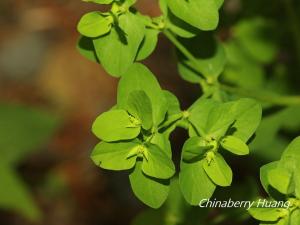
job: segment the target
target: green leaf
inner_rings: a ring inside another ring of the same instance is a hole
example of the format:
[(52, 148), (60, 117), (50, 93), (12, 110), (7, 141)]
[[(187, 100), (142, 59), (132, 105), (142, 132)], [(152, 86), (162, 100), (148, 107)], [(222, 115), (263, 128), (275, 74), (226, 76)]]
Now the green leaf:
[(138, 119), (142, 122), (142, 126), (145, 130), (149, 130), (152, 126), (153, 124), (152, 115), (152, 107), (151, 102), (149, 98), (144, 91), (132, 91), (129, 95), (127, 104), (126, 109), (128, 112), (136, 118), (140, 118)]
[(197, 136), (196, 136), (188, 139), (184, 144), (182, 151), (183, 156), (183, 160), (188, 161), (190, 161), (197, 158), (198, 160), (202, 159), (207, 151), (213, 147), (211, 146), (209, 146), (205, 139)]
[(0, 143), (1, 159), (10, 166), (16, 166), (22, 160), (26, 157), (31, 153), (35, 151), (40, 149), (43, 145), (47, 143), (58, 127), (59, 123), (59, 119), (55, 116), (48, 113), (42, 110), (31, 108), (27, 106), (3, 103), (0, 103)]
[[(300, 146), (300, 136), (298, 136), (292, 141), (284, 151), (281, 158), (281, 162), (291, 160), (289, 159), (294, 158), (297, 163), (298, 164), (299, 164), (300, 158), (300, 150), (299, 152)], [(293, 167), (292, 169), (294, 169)]]
[(133, 117), (129, 115), (128, 114), (125, 110), (113, 110), (105, 112), (104, 113), (97, 117), (94, 123), (93, 122), (92, 130), (95, 135), (102, 140), (108, 142), (123, 140), (127, 140), (136, 138), (139, 135), (140, 131), (140, 126), (137, 122), (133, 121)]
[(280, 200), (285, 199), (285, 196), (281, 194), (275, 189), (271, 186), (269, 182), (268, 175), (270, 171), (277, 168), (278, 166), (278, 161), (274, 161), (276, 162), (272, 162), (265, 165), (260, 168), (260, 180), (262, 185), (264, 189), (268, 194), (268, 195), (277, 200)]
[(254, 133), (258, 127), (260, 123), (262, 115), (262, 108), (260, 104), (255, 100), (247, 98), (243, 98), (241, 99), (237, 100), (232, 113), (235, 115), (235, 123), (233, 124), (234, 132), (231, 134), (245, 142), (247, 142)]
[(169, 136), (171, 132), (175, 129), (178, 122), (182, 119), (183, 115), (183, 114), (180, 108), (180, 104), (176, 96), (170, 92), (165, 90), (164, 89), (163, 93), (165, 97), (168, 104), (168, 109), (164, 120), (159, 126), (159, 130), (166, 134), (168, 136)]
[(169, 158), (172, 158), (171, 144), (169, 140), (168, 135), (165, 133), (157, 133), (159, 132), (155, 133), (151, 139), (151, 143), (156, 145), (160, 147), (166, 154)]
[(280, 218), (280, 213), (281, 213), (279, 209), (277, 208), (253, 208), (255, 207), (251, 208), (248, 211), (252, 217), (258, 220), (263, 221), (275, 222), (276, 221)]
[(268, 180), (270, 185), (283, 194), (291, 194), (294, 190), (295, 188), (293, 180), (293, 174), (291, 173), (287, 170), (283, 168), (275, 168), (277, 169), (273, 169), (268, 172)]
[(85, 2), (92, 2), (98, 4), (110, 4), (115, 0), (82, 0)]
[(141, 64), (134, 63), (129, 69), (121, 78), (118, 86), (118, 90), (117, 103), (119, 108), (126, 108), (127, 100), (131, 92), (136, 90), (140, 90), (144, 91), (151, 101), (152, 105), (153, 118), (154, 126), (157, 126), (164, 120), (168, 105), (163, 93), (158, 82), (155, 77), (148, 68)]
[(113, 170), (127, 170), (132, 168), (135, 164), (137, 155), (133, 155), (132, 157), (128, 157), (128, 154), (133, 151), (138, 149), (141, 144), (140, 142), (135, 140), (136, 141), (126, 142), (118, 142), (112, 143), (102, 142), (96, 145), (91, 155), (91, 158), (96, 165), (99, 166), (104, 169)]
[(218, 9), (221, 8), (222, 4), (223, 6), (224, 1), (225, 0), (214, 0)]
[(208, 135), (215, 139), (217, 139), (223, 136), (228, 132), (232, 135), (240, 139), (245, 142), (252, 136), (258, 126), (261, 119), (261, 106), (255, 101), (251, 99), (241, 99), (237, 101), (234, 101), (223, 103), (216, 102), (212, 100), (206, 99), (200, 99), (195, 102), (189, 110), (190, 113), (189, 120), (198, 133), (202, 136)]
[(167, 0), (167, 3), (171, 11), (178, 17), (193, 26), (202, 30), (213, 30), (217, 27), (219, 19), (218, 11), (215, 1), (197, 0), (182, 1), (180, 0)]
[(133, 191), (137, 198), (147, 205), (153, 208), (158, 208), (164, 203), (168, 196), (170, 180), (163, 180), (149, 177), (142, 172), (142, 162), (138, 161), (137, 162), (134, 169), (130, 174), (129, 177), (131, 186)]
[(209, 163), (207, 159), (205, 159), (203, 165), (204, 169), (207, 174), (216, 185), (222, 186), (227, 187), (225, 186), (230, 186), (232, 182), (232, 171), (231, 169), (224, 159), (219, 153), (215, 153), (215, 154), (211, 161)]
[(181, 162), (181, 169), (179, 175), (179, 182), (182, 193), (187, 202), (192, 205), (198, 205), (202, 199), (209, 199), (213, 194), (215, 190), (216, 186), (207, 175), (204, 170), (203, 168), (204, 160), (202, 160), (192, 163), (186, 163), (182, 161)]
[(265, 165), (260, 168), (260, 181), (262, 185), (266, 192), (270, 195), (269, 190), (269, 184), (270, 186), (268, 176), (269, 171), (270, 171), (278, 167), (278, 161), (274, 161), (276, 162), (272, 162)]
[(234, 27), (233, 32), (234, 37), (236, 38), (240, 46), (252, 57), (256, 60), (263, 63), (270, 63), (275, 57), (278, 50), (278, 47), (275, 39), (276, 35), (267, 35), (271, 33), (276, 34), (276, 26), (271, 22), (262, 18), (254, 18), (250, 19), (241, 21)]
[(98, 37), (107, 33), (111, 30), (112, 22), (107, 18), (100, 13), (102, 12), (90, 12), (82, 16), (82, 17), (79, 22), (77, 28), (80, 34), (84, 36), (93, 38)]
[(76, 47), (80, 54), (86, 58), (94, 62), (95, 62), (99, 63), (99, 61), (96, 55), (96, 54), (93, 43), (92, 39), (87, 37), (81, 36), (80, 39), (79, 39)]
[(291, 214), (290, 219), (290, 225), (296, 225), (300, 224), (300, 209), (298, 209), (294, 210)]
[(205, 137), (207, 135), (206, 128), (207, 119), (211, 111), (215, 106), (220, 104), (212, 100), (206, 99), (198, 99), (189, 109), (190, 115), (188, 118), (188, 119), (193, 126), (190, 126), (189, 128), (189, 133), (194, 127), (198, 133), (203, 137)]
[[(216, 79), (223, 71), (226, 63), (226, 56), (225, 51), (221, 43), (215, 40), (215, 38), (209, 35), (202, 34), (190, 39), (180, 39), (181, 43), (193, 54), (197, 61), (197, 66), (181, 54), (179, 54), (179, 60), (178, 67), (179, 73), (184, 80), (194, 83), (199, 83), (203, 78), (203, 76), (208, 77), (212, 77), (212, 79)], [(204, 45), (201, 43), (207, 43)]]
[(221, 140), (221, 146), (225, 149), (233, 153), (233, 154), (242, 155), (248, 155), (249, 153), (249, 149), (247, 145), (240, 139), (234, 136), (227, 136)]
[[(300, 151), (299, 153), (300, 145), (300, 136), (296, 138), (288, 145), (288, 146), (283, 153), (280, 161), (279, 162), (278, 168), (282, 169), (287, 171), (288, 173), (293, 174), (293, 180), (295, 187), (295, 195), (300, 198), (300, 177), (299, 173), (300, 165)], [(289, 187), (292, 188), (292, 187), (293, 186)]]
[(94, 45), (95, 47), (96, 53), (101, 63), (104, 68), (110, 75), (118, 77), (123, 75), (129, 68), (133, 63), (135, 59), (140, 45), (144, 37), (145, 32), (145, 28), (143, 23), (141, 19), (136, 15), (130, 12), (121, 15), (118, 20), (118, 24), (114, 24), (109, 34), (105, 35), (93, 40)]
[(30, 108), (26, 106), (17, 105), (4, 103), (0, 103), (0, 147), (1, 151), (0, 164), (0, 208), (8, 210), (12, 210), (20, 214), (26, 218), (33, 221), (38, 221), (41, 217), (41, 213), (33, 199), (26, 185), (17, 174), (14, 170), (17, 165), (31, 153), (39, 149), (50, 140), (49, 139), (57, 128), (59, 124), (58, 118), (41, 110)]
[(41, 219), (41, 212), (37, 207), (30, 194), (28, 188), (24, 183), (13, 170), (6, 165), (6, 163), (1, 160), (0, 165), (0, 175), (1, 179), (0, 186), (0, 208), (3, 209), (12, 210), (17, 212), (29, 219), (33, 221), (37, 221)]
[(144, 158), (142, 166), (142, 169), (145, 174), (154, 178), (167, 179), (173, 176), (175, 172), (175, 167), (173, 162), (171, 158), (161, 149), (156, 145), (152, 144), (147, 144), (148, 155), (148, 159)]
[(136, 59), (138, 61), (143, 60), (150, 56), (155, 49), (158, 41), (158, 35), (160, 32), (159, 30), (151, 29), (150, 28), (145, 30), (145, 35), (143, 40), (139, 48)]
[(166, 28), (172, 31), (172, 32), (180, 37), (187, 38), (191, 38), (198, 34), (201, 31), (196, 28), (192, 26), (176, 16), (175, 16), (169, 9), (167, 15), (165, 18), (165, 28)]

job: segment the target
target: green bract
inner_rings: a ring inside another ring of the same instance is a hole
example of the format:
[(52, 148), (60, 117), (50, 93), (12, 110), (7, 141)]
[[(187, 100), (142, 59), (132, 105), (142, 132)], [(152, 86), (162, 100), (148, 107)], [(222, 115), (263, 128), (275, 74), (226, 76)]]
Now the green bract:
[(135, 60), (139, 47), (143, 40), (145, 33), (145, 27), (141, 19), (136, 15), (130, 12), (128, 12), (123, 14), (118, 17), (118, 23), (114, 23), (114, 24), (111, 30), (108, 34), (93, 40), (96, 52), (101, 64), (107, 72), (111, 75), (119, 77), (125, 73), (133, 63)]
[(164, 120), (167, 109), (168, 109), (168, 105), (160, 86), (155, 77), (148, 68), (141, 64), (135, 64), (132, 65), (129, 69), (122, 77), (119, 83), (118, 89), (118, 93), (117, 104), (120, 109), (126, 107), (128, 97), (132, 91), (143, 90), (148, 96), (152, 104), (153, 120), (154, 126), (157, 126)]
[(95, 164), (101, 167), (102, 168), (112, 170), (126, 170), (132, 168), (135, 164), (136, 158), (136, 154), (128, 158), (128, 154), (133, 151), (138, 150), (141, 144), (138, 140), (134, 140), (136, 141), (127, 142), (123, 142), (113, 143), (102, 142), (97, 145), (96, 146), (93, 151), (91, 157)]
[(242, 99), (235, 101), (224, 103), (215, 102), (215, 101), (207, 99), (200, 99), (190, 107), (189, 111), (190, 113), (188, 120), (190, 123), (189, 129), (190, 133), (193, 133), (193, 130), (201, 136), (206, 137), (212, 138), (218, 140), (226, 134), (230, 134), (240, 139), (244, 142), (248, 141), (253, 134), (257, 128), (261, 119), (261, 108), (259, 104), (255, 101), (250, 99)]
[(231, 169), (222, 156), (218, 153), (208, 152), (205, 160), (204, 161), (203, 166), (205, 171), (210, 178), (216, 185), (223, 186), (230, 186), (232, 181), (232, 171)]
[(123, 140), (134, 139), (140, 133), (141, 121), (128, 114), (125, 110), (112, 110), (104, 113), (97, 118), (94, 123), (92, 129), (93, 132), (96, 136), (104, 141), (110, 142), (114, 141)]
[(137, 61), (146, 59), (155, 49), (158, 41), (158, 37), (159, 31), (155, 29), (147, 28), (145, 31), (145, 35), (143, 40), (139, 48), (136, 58)]
[(227, 150), (235, 154), (240, 155), (245, 155), (249, 154), (249, 149), (247, 145), (240, 139), (234, 136), (226, 136), (226, 137), (222, 139), (221, 144), (222, 147)]
[(128, 98), (126, 107), (125, 107), (129, 113), (140, 121), (142, 126), (145, 130), (147, 130), (151, 128), (153, 124), (153, 118), (151, 101), (144, 91), (133, 91), (129, 94)]
[(218, 9), (217, 3), (213, 1), (199, 0), (191, 0), (187, 1), (175, 0), (167, 0), (167, 2), (168, 6), (173, 13), (178, 17), (186, 22), (191, 25), (202, 30), (212, 30), (216, 28), (219, 20)]
[(296, 172), (298, 172), (300, 167), (299, 168), (300, 160), (299, 162), (300, 152), (300, 136), (299, 138), (294, 139), (284, 152), (280, 160), (276, 162), (270, 163), (262, 167), (260, 176), (263, 187), (272, 199), (277, 200), (284, 201), (288, 201), (290, 205), (289, 208), (262, 208), (254, 207), (249, 210), (249, 213), (256, 219), (262, 221), (262, 224), (269, 224), (269, 222), (274, 222), (271, 224), (286, 225), (295, 225), (299, 224), (300, 218), (300, 212), (299, 177)]
[(92, 39), (83, 36), (82, 35), (78, 41), (77, 46), (77, 48), (78, 50), (81, 55), (90, 60), (98, 63), (99, 61), (96, 55), (96, 54), (92, 40)]
[(203, 167), (204, 161), (205, 160), (201, 160), (191, 163), (187, 163), (183, 161), (181, 161), (180, 171), (179, 176), (179, 181), (181, 190), (186, 201), (192, 205), (198, 205), (202, 199), (208, 199), (211, 197), (215, 190), (216, 186), (211, 180), (206, 173)]
[(208, 150), (214, 147), (207, 144), (209, 143), (203, 138), (195, 136), (188, 139), (185, 143), (183, 147), (183, 160), (188, 161), (195, 159), (199, 157), (202, 158), (206, 152)]
[[(209, 37), (209, 39), (203, 34), (201, 34), (196, 37), (191, 39), (186, 40), (182, 39), (182, 41), (185, 46), (193, 55), (196, 59), (197, 64), (194, 63), (194, 61), (189, 60), (180, 53), (179, 56), (178, 70), (182, 78), (187, 81), (194, 83), (199, 83), (204, 77), (211, 79), (213, 83), (219, 76), (223, 72), (226, 61), (226, 56), (225, 51), (221, 43), (215, 41), (213, 37)], [(203, 55), (203, 52), (209, 52), (209, 54)], [(201, 44), (203, 43), (208, 43), (205, 45)]]
[(111, 28), (113, 20), (114, 19), (110, 16), (107, 17), (103, 15), (99, 12), (91, 12), (84, 15), (79, 22), (77, 28), (80, 33), (85, 36), (88, 37), (94, 38), (105, 34), (109, 32)]
[(170, 184), (169, 180), (165, 180), (157, 179), (149, 177), (142, 172), (142, 167), (141, 162), (137, 162), (137, 163), (134, 169), (130, 174), (129, 177), (132, 189), (135, 195), (143, 202), (153, 208), (158, 208), (164, 203), (168, 196), (169, 190), (169, 184)]

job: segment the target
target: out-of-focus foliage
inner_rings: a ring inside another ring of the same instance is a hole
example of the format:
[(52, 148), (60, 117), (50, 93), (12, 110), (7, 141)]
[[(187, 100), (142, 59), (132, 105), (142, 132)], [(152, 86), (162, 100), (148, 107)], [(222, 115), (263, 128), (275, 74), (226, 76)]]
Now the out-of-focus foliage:
[(0, 161), (0, 207), (6, 209), (14, 210), (33, 220), (37, 220), (41, 217), (41, 213), (30, 193), (30, 191), (25, 183), (18, 174), (17, 169), (18, 164), (27, 157), (31, 153), (39, 149), (51, 136), (57, 127), (58, 123), (57, 118), (40, 110), (33, 109), (29, 107), (4, 103), (0, 103), (0, 150), (1, 154)]

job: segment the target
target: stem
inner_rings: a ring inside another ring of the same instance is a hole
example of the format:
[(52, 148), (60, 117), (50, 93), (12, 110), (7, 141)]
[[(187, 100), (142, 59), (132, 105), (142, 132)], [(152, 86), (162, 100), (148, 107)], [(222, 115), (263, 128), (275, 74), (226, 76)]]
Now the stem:
[(251, 97), (263, 102), (269, 103), (280, 106), (287, 106), (300, 105), (300, 96), (279, 96), (273, 93), (265, 91), (252, 90), (248, 90), (229, 86), (227, 85), (221, 85), (221, 89), (222, 89), (228, 92), (248, 97)]
[[(168, 30), (164, 30), (163, 32), (165, 35), (176, 47), (188, 60), (190, 60), (193, 65), (197, 68), (198, 68), (198, 62), (196, 58), (190, 53), (188, 49), (177, 40), (173, 33)], [(204, 77), (207, 78), (208, 78), (207, 76), (203, 74)]]
[(291, 0), (283, 0), (284, 5), (289, 21), (291, 32), (293, 33), (295, 44), (296, 45), (298, 60), (300, 64), (300, 24), (296, 13), (295, 12), (294, 8), (293, 8)]

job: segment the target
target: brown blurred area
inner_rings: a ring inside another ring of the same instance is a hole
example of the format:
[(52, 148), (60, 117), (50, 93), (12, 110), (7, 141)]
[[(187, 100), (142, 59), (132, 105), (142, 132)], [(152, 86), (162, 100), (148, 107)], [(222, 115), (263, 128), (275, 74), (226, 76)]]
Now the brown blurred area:
[[(75, 48), (78, 36), (76, 25), (82, 14), (93, 9), (105, 9), (92, 4), (71, 0), (0, 0), (0, 101), (19, 103), (44, 109), (62, 118), (62, 123), (59, 129), (49, 143), (40, 151), (29, 156), (19, 167), (19, 172), (29, 186), (36, 201), (43, 213), (43, 220), (37, 224), (50, 225), (100, 225), (129, 224), (134, 215), (143, 207), (135, 198), (131, 192), (126, 173), (117, 174), (101, 170), (94, 166), (89, 158), (90, 151), (97, 141), (90, 131), (91, 124), (97, 115), (113, 106), (116, 101), (116, 91), (118, 80), (107, 75), (99, 65), (90, 62), (77, 53)], [(145, 62), (157, 76), (163, 88), (173, 91), (183, 104), (186, 108), (199, 92), (198, 88), (181, 81), (176, 71), (173, 49), (166, 39), (161, 37), (157, 48), (150, 58)], [(0, 211), (0, 224), (13, 225), (26, 225), (32, 223), (12, 212)], [(144, 14), (155, 15), (160, 15), (156, 0), (139, 0), (138, 7)], [(46, 185), (50, 173), (62, 179), (63, 189), (49, 189)], [(181, 132), (173, 134), (174, 144), (180, 150), (181, 142)]]

